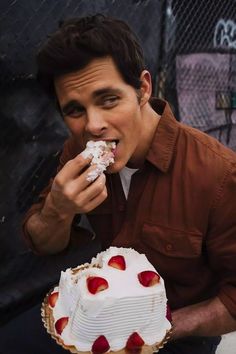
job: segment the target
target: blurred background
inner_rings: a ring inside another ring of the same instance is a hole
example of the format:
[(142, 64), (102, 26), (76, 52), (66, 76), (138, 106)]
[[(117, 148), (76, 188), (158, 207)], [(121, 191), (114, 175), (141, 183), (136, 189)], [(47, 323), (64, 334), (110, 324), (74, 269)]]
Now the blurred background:
[(36, 70), (35, 57), (40, 44), (49, 34), (57, 28), (59, 21), (67, 18), (97, 13), (109, 14), (127, 21), (139, 37), (144, 49), (147, 68), (151, 71), (153, 79), (154, 95), (167, 99), (170, 103), (178, 120), (200, 129), (213, 136), (232, 149), (236, 151), (236, 0), (47, 0), (0, 0), (0, 186), (0, 324), (4, 324), (18, 314), (34, 304), (58, 279), (61, 269), (78, 264), (78, 259), (84, 262), (100, 250), (96, 240), (90, 240), (90, 244), (81, 250), (69, 249), (59, 255), (48, 257), (37, 257), (28, 250), (21, 238), (21, 220), (33, 201), (37, 200), (38, 193), (47, 183), (50, 177), (54, 175), (62, 145), (68, 134), (59, 115), (38, 86), (35, 77)]

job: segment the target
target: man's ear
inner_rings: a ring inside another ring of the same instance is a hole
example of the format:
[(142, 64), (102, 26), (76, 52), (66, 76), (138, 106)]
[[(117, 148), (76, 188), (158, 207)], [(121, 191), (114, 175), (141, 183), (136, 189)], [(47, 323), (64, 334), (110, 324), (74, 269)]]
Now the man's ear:
[(151, 75), (148, 70), (143, 70), (140, 76), (141, 86), (139, 91), (140, 93), (140, 105), (142, 106), (148, 102), (151, 96), (152, 92), (152, 84)]

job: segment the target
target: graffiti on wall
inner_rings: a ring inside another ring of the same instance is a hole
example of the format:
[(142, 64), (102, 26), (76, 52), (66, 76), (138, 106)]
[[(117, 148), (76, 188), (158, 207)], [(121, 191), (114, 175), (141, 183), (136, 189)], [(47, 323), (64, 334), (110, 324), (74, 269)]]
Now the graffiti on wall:
[(218, 48), (221, 47), (227, 47), (231, 48), (236, 49), (236, 23), (232, 20), (228, 20), (220, 19), (215, 26), (213, 43), (214, 47)]

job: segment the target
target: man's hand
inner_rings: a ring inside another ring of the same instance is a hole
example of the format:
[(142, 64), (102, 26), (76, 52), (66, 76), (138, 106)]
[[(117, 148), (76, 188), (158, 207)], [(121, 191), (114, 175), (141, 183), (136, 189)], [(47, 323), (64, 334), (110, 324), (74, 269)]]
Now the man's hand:
[(236, 321), (230, 314), (224, 305), (218, 297), (193, 305), (182, 308), (172, 312), (172, 324), (173, 322), (172, 340), (177, 339), (188, 336), (216, 336), (221, 335), (225, 333), (231, 332), (236, 330)]
[(50, 194), (51, 196), (51, 201), (59, 215), (70, 215), (86, 213), (92, 210), (102, 203), (107, 198), (107, 191), (105, 183), (106, 179), (104, 173), (100, 176), (92, 183), (87, 180), (88, 173), (97, 167), (95, 166), (89, 166), (91, 159), (84, 159), (80, 154), (75, 158), (67, 162), (63, 168), (57, 175), (54, 180)]

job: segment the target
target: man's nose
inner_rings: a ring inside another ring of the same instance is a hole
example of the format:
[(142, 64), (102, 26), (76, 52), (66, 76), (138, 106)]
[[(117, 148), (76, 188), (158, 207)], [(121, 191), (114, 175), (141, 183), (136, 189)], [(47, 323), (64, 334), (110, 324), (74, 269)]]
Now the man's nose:
[(94, 110), (87, 111), (87, 114), (86, 131), (92, 135), (98, 136), (102, 134), (107, 128), (107, 123), (104, 116), (104, 113), (98, 110), (92, 109)]

